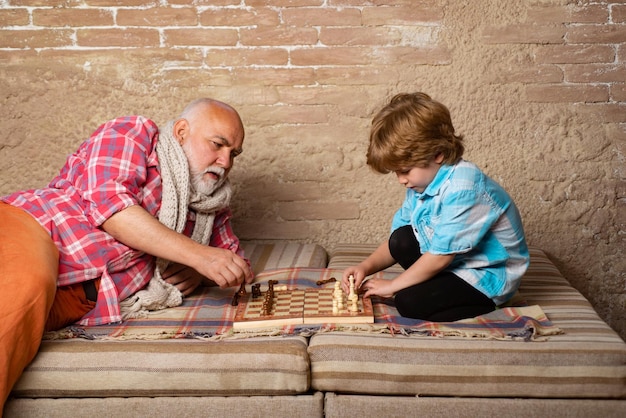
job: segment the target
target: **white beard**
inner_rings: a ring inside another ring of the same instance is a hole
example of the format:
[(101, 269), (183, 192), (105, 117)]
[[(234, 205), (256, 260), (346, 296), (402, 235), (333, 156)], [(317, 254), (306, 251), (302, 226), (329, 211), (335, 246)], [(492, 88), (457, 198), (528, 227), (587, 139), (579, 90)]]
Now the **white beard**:
[[(208, 196), (212, 195), (215, 190), (223, 183), (224, 179), (224, 169), (216, 166), (211, 166), (202, 172), (198, 173), (194, 170), (190, 168), (191, 173), (191, 182), (192, 190), (200, 194)], [(217, 179), (210, 178), (206, 179), (205, 176), (208, 173), (213, 173), (217, 175)]]
[[(187, 158), (190, 172), (190, 184), (192, 192), (194, 192), (206, 196), (211, 196), (215, 190), (223, 184), (225, 180), (225, 171), (223, 168), (213, 165), (201, 171), (194, 168), (192, 164), (194, 152), (188, 142), (183, 142), (182, 148)], [(212, 173), (216, 175), (218, 179), (214, 179), (211, 177), (205, 179), (206, 173)]]

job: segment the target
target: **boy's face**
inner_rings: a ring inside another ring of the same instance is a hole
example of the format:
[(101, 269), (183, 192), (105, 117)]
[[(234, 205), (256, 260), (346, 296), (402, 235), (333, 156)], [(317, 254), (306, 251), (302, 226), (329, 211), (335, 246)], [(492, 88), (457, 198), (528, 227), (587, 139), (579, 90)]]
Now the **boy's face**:
[(394, 171), (399, 181), (405, 188), (410, 188), (417, 192), (422, 193), (434, 179), (440, 167), (444, 157), (441, 155), (437, 157), (426, 166), (420, 167), (414, 167)]

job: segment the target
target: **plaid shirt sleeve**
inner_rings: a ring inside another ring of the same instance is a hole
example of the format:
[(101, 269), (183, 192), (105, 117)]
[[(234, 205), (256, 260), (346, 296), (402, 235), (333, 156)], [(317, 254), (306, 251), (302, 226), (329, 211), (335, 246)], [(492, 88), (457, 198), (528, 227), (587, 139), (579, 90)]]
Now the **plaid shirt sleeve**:
[[(153, 139), (158, 132), (157, 125), (142, 117), (129, 117), (116, 119), (101, 126), (92, 136), (92, 140), (85, 143), (79, 151), (78, 162), (84, 165), (81, 176), (75, 176), (76, 188), (83, 191), (84, 210), (90, 222), (95, 226), (99, 226), (111, 216), (117, 212), (127, 207), (142, 203), (144, 189), (147, 177), (148, 156), (153, 155), (152, 148), (154, 143)], [(71, 159), (67, 168), (73, 169)]]

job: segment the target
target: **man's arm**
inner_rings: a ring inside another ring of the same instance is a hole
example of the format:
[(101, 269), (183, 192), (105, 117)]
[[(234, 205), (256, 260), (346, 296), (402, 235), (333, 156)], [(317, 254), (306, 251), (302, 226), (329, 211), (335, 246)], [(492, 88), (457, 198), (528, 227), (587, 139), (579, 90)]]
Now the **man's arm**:
[(140, 206), (134, 205), (114, 214), (102, 224), (102, 228), (113, 237), (127, 246), (154, 256), (191, 267), (204, 276), (211, 279), (222, 288), (239, 285), (244, 281), (248, 282), (252, 280), (252, 273), (246, 261), (229, 250), (201, 245), (188, 237), (166, 227)]
[[(243, 250), (241, 249), (238, 237), (233, 232), (230, 221), (232, 217), (231, 209), (227, 208), (216, 213), (209, 245), (213, 247), (226, 249), (236, 254), (245, 259), (246, 263), (250, 266), (249, 260), (245, 258)], [(210, 279), (202, 275), (192, 268), (176, 263), (170, 263), (165, 272), (162, 272), (162, 278), (168, 283), (173, 285), (180, 290), (183, 295), (187, 296), (193, 293), (196, 288), (202, 284), (206, 286), (215, 286), (216, 284)]]

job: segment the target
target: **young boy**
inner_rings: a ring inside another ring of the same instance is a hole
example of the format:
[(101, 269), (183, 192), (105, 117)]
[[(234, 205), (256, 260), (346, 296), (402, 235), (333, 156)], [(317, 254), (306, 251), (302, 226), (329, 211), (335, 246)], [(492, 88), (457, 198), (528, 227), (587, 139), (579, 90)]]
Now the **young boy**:
[[(401, 184), (407, 188), (404, 202), (393, 218), (390, 239), (384, 242), (363, 262), (344, 271), (341, 284), (347, 292), (349, 275), (354, 276), (356, 286), (367, 296), (395, 297), (396, 306), (401, 316), (438, 322), (447, 322), (473, 317), (490, 312), (513, 296), (530, 262), (520, 215), (513, 201), (501, 186), (487, 176), (475, 165), (462, 159), (464, 148), (462, 135), (456, 135), (448, 108), (423, 93), (398, 94), (373, 118), (366, 163), (379, 173), (395, 172)], [(365, 278), (398, 262), (406, 270), (392, 280)]]

